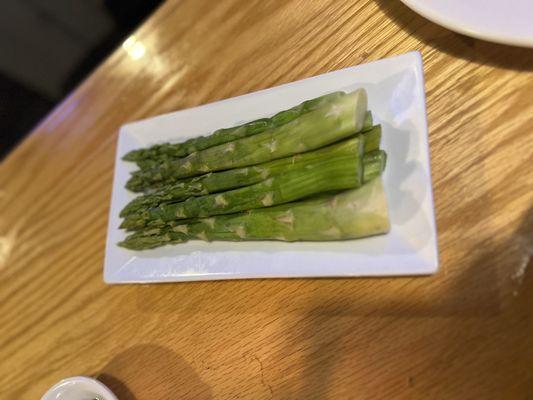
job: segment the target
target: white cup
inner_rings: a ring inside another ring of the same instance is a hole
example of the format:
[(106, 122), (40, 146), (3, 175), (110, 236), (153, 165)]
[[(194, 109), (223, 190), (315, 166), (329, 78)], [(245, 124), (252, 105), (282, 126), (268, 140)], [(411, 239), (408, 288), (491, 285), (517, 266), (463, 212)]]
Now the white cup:
[(41, 400), (118, 400), (116, 396), (102, 383), (94, 379), (81, 376), (77, 376), (62, 380), (48, 390)]

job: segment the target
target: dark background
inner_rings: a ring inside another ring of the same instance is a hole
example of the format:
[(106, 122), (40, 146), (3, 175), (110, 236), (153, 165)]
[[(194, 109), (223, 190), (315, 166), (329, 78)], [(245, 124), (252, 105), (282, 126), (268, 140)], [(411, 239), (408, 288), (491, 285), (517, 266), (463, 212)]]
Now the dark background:
[(133, 30), (160, 5), (161, 0), (0, 0), (0, 160), (64, 97), (118, 46), (122, 43)]

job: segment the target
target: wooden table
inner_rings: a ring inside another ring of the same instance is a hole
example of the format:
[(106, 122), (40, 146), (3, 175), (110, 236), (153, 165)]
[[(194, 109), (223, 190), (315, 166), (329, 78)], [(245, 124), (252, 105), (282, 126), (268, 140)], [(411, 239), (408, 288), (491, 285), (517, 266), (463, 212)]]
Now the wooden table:
[[(193, 0), (166, 3), (120, 48), (32, 132), (0, 166), (0, 399), (38, 399), (46, 389), (61, 378), (78, 374), (98, 377), (115, 391), (121, 399), (524, 399), (533, 397), (533, 277), (531, 258), (533, 246), (533, 51), (491, 44), (457, 35), (414, 14), (398, 1), (298, 1)], [(106, 286), (101, 279), (117, 130), (125, 122), (226, 98), (411, 50), (422, 51), (425, 66), (432, 166), (442, 269), (430, 278), (267, 280), (148, 285)]]

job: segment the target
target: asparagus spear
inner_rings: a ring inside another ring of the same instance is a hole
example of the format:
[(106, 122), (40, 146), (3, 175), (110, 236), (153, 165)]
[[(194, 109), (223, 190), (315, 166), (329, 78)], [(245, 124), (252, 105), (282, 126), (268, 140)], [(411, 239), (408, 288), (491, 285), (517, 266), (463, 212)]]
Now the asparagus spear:
[(387, 155), (385, 151), (381, 150), (376, 150), (371, 152), (364, 155), (363, 162), (363, 184), (370, 181), (381, 175), (384, 170), (386, 165)]
[(207, 218), (190, 223), (176, 226), (151, 229), (135, 232), (118, 245), (133, 250), (150, 249), (168, 244), (179, 243), (192, 239), (241, 241), (245, 240), (322, 241), (352, 239), (386, 233), (390, 227), (385, 196), (381, 179), (377, 178), (356, 189), (345, 191), (330, 197), (325, 197), (254, 210), (248, 212)]
[[(143, 170), (160, 167), (162, 164), (167, 163), (174, 161), (181, 157), (176, 157), (165, 155), (160, 155), (146, 159), (142, 159), (135, 161), (138, 167)], [(373, 119), (371, 111), (367, 111), (363, 125), (362, 132), (366, 132), (373, 129)], [(171, 182), (175, 182), (177, 179), (173, 177), (168, 177), (168, 182), (160, 182), (162, 186)], [(141, 191), (144, 189), (141, 187), (139, 188), (131, 187), (130, 190), (137, 191)], [(370, 141), (368, 145), (372, 145)]]
[[(164, 180), (152, 185), (152, 193), (141, 196), (133, 200), (131, 205), (127, 206), (128, 210), (124, 210), (122, 217), (137, 208), (145, 204), (151, 204), (157, 199), (178, 201), (191, 196), (196, 196), (230, 189), (255, 183), (264, 178), (265, 171), (262, 176), (253, 173), (254, 169), (247, 167), (243, 167), (230, 170), (211, 173), (191, 178), (178, 178), (171, 175), (167, 175)], [(363, 132), (365, 143), (365, 152), (370, 152), (379, 148), (381, 139), (381, 125), (376, 125)], [(282, 170), (284, 165), (294, 165), (295, 160), (301, 156), (297, 155), (260, 164), (256, 166), (269, 170), (272, 164), (277, 171)], [(136, 193), (150, 188), (145, 187), (145, 182), (138, 179), (130, 179), (125, 186)], [(312, 151), (303, 154), (314, 153)]]
[[(386, 165), (386, 160), (387, 156), (384, 150), (376, 150), (371, 152), (364, 155), (363, 162), (363, 183), (365, 184), (378, 177), (379, 177), (384, 170)], [(172, 221), (169, 221), (166, 225), (170, 227), (173, 227), (194, 221), (196, 219), (191, 219), (185, 220), (181, 219), (177, 219)], [(327, 192), (316, 195), (308, 197), (311, 198), (316, 198), (321, 197), (328, 196)], [(160, 225), (159, 223), (154, 225)]]
[(340, 154), (333, 157), (319, 158), (302, 164), (298, 167), (283, 174), (279, 174), (255, 184), (224, 192), (197, 197), (191, 197), (182, 202), (166, 204), (127, 216), (120, 227), (126, 229), (140, 229), (146, 226), (158, 226), (177, 219), (184, 219), (234, 213), (240, 211), (280, 204), (300, 199), (314, 194), (337, 190), (341, 190), (358, 187), (362, 184), (363, 171), (362, 162), (364, 147), (363, 140), (359, 137), (354, 139), (353, 151), (346, 154)]
[[(379, 177), (384, 170), (386, 165), (386, 159), (387, 157), (385, 151), (381, 150), (377, 150), (370, 153), (365, 154), (363, 160), (363, 185), (369, 182), (377, 177)], [(199, 219), (190, 219), (186, 220), (180, 219), (176, 219), (165, 224), (169, 227), (173, 227), (194, 221)], [(321, 193), (317, 195), (311, 196), (308, 198), (317, 198), (322, 197), (329, 196), (335, 191), (329, 193)], [(155, 229), (159, 229), (156, 225)]]
[(183, 157), (191, 153), (241, 138), (254, 135), (289, 122), (303, 114), (321, 107), (345, 95), (345, 92), (336, 92), (305, 101), (298, 105), (290, 109), (282, 111), (269, 118), (264, 118), (249, 122), (235, 127), (219, 129), (209, 136), (202, 136), (190, 139), (181, 143), (167, 143), (153, 146), (146, 149), (140, 149), (129, 152), (123, 158), (123, 160), (130, 161), (152, 160), (162, 156), (165, 157)]
[[(189, 197), (209, 194), (254, 184), (273, 176), (282, 173), (298, 168), (302, 165), (316, 159), (330, 157), (343, 154), (354, 154), (355, 148), (358, 144), (358, 139), (352, 138), (326, 147), (321, 149), (276, 160), (254, 166), (212, 173), (179, 181), (169, 186), (164, 187), (154, 193), (143, 195), (132, 200), (122, 211), (120, 215), (122, 217), (136, 213), (143, 209), (157, 206), (164, 203), (181, 201)], [(363, 134), (364, 139), (365, 153), (379, 148), (381, 133), (381, 126), (376, 126)]]
[(326, 106), (304, 114), (289, 123), (276, 127), (255, 135), (216, 146), (190, 154), (186, 157), (165, 162), (158, 168), (137, 171), (133, 173), (127, 187), (152, 187), (171, 176), (178, 178), (200, 175), (207, 172), (234, 168), (252, 165), (319, 148), (342, 139), (348, 137), (361, 130), (365, 119), (367, 104), (366, 92), (362, 89), (341, 97)]

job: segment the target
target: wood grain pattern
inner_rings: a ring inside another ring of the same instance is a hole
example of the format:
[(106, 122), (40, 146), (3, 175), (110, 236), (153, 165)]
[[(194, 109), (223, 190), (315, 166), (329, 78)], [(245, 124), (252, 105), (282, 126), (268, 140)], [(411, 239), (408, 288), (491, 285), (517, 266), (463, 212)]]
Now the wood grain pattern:
[[(140, 399), (525, 399), (533, 397), (533, 277), (531, 262), (533, 231), (533, 51), (491, 44), (454, 34), (414, 14), (398, 1), (340, 1), (190, 0), (165, 3), (135, 34), (146, 50), (145, 56), (135, 60), (121, 47), (33, 131), (0, 166), (0, 399), (35, 399), (60, 378), (79, 374), (97, 376), (116, 391), (121, 400)], [(230, 97), (411, 50), (421, 50), (425, 64), (431, 154), (442, 270), (431, 278), (371, 279), (266, 280), (106, 287), (102, 282), (103, 257), (117, 130), (125, 122)]]

